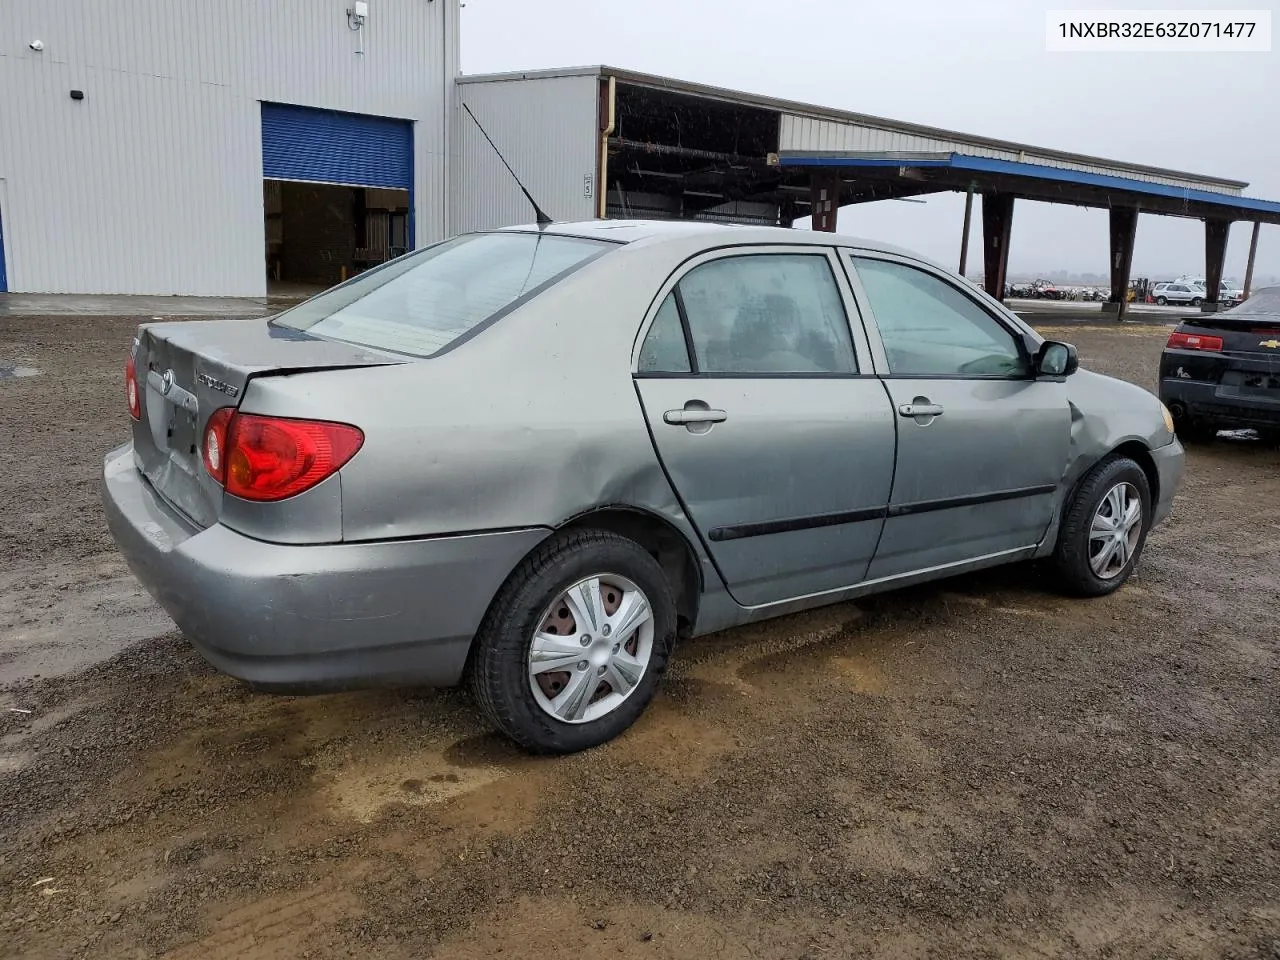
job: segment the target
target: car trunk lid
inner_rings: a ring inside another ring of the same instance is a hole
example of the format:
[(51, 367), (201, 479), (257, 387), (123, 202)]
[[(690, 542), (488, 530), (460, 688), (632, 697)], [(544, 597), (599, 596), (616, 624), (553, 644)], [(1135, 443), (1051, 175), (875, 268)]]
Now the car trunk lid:
[(238, 406), (253, 377), (400, 363), (405, 360), (354, 345), (327, 340), (258, 319), (142, 324), (134, 341), (133, 356), (142, 413), (133, 428), (135, 459), (139, 469), (165, 501), (197, 525), (205, 528), (218, 520), (223, 491), (203, 467), (200, 445), (207, 420), (219, 407)]
[(1255, 314), (1238, 314), (1232, 311), (1191, 318), (1183, 321), (1181, 329), (1187, 333), (1220, 337), (1223, 341), (1222, 350), (1223, 354), (1264, 361), (1273, 360), (1280, 364), (1280, 315), (1259, 313)]

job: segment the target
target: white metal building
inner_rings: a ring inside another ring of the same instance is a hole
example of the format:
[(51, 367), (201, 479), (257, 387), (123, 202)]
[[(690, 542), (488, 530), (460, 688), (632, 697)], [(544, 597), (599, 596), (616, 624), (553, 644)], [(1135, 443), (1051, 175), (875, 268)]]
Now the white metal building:
[(180, 0), (42, 0), (5, 4), (0, 49), (0, 290), (32, 292), (128, 293), (262, 296), (270, 269), (282, 278), (322, 284), (394, 252), (445, 236), (450, 220), (446, 179), (458, 44), (458, 0), (220, 0), (211, 3)]
[(0, 41), (0, 292), (263, 296), (272, 280), (316, 288), (453, 233), (530, 221), (534, 213), (481, 127), (546, 211), (561, 220), (607, 217), (699, 218), (786, 225), (811, 215), (816, 229), (833, 229), (840, 205), (953, 190), (982, 194), (985, 274), (992, 290), (1002, 287), (1014, 197), (1110, 208), (1114, 290), (1122, 288), (1138, 213), (1195, 217), (1206, 221), (1207, 276), (1220, 266), (1230, 222), (1280, 222), (1280, 205), (1243, 196), (1243, 182), (1045, 149), (602, 66), (458, 77), (459, 0), (41, 0), (6, 4)]

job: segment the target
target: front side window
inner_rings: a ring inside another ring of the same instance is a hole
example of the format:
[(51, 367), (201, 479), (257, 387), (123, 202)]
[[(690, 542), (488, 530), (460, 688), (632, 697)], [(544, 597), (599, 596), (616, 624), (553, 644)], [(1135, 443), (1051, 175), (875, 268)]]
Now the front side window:
[(678, 284), (699, 373), (739, 374), (855, 374), (857, 367), (847, 316), (827, 257), (822, 254), (753, 254), (716, 259), (693, 268)]
[(931, 377), (1022, 377), (1028, 375), (1029, 365), (1014, 336), (984, 309), (954, 286), (925, 271), (896, 262), (854, 257), (853, 261), (871, 307), (887, 356), (890, 373), (897, 376)]
[(606, 242), (538, 233), (510, 233), (468, 234), (400, 258), (280, 314), (273, 323), (327, 338), (424, 358), (441, 351), (489, 320), (535, 295), (540, 287), (616, 246)]

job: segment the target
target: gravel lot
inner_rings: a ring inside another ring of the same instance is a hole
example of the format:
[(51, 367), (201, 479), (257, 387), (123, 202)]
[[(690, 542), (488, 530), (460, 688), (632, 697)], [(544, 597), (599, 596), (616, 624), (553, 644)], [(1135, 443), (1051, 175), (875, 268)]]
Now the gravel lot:
[[(462, 694), (406, 691), (291, 699), (255, 695), (207, 668), (135, 585), (111, 550), (95, 492), (100, 454), (126, 436), (121, 370), (132, 320), (0, 317), (0, 357), (44, 372), (0, 385), (0, 957), (530, 957), (1280, 957), (1280, 452), (1243, 439), (1195, 449), (1174, 519), (1151, 536), (1138, 577), (1115, 597), (1067, 602), (1044, 590), (1031, 569), (1008, 569), (815, 612), (685, 645), (650, 713), (624, 738), (583, 756), (539, 761), (516, 754), (479, 722)], [(1166, 330), (1158, 326), (1055, 329), (1079, 345), (1085, 365), (1150, 386)]]

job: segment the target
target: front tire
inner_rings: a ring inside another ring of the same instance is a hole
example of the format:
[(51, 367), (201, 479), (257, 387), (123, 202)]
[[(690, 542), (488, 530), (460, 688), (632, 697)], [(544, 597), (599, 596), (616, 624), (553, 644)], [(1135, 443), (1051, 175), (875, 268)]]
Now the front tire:
[(660, 564), (637, 543), (611, 532), (584, 530), (553, 536), (520, 564), (500, 590), (476, 635), (470, 679), (477, 702), (495, 725), (519, 745), (533, 753), (569, 753), (597, 746), (619, 735), (637, 720), (653, 697), (666, 666), (677, 627), (672, 588)]
[(1091, 470), (1077, 487), (1066, 506), (1052, 563), (1059, 584), (1064, 591), (1074, 596), (1097, 597), (1112, 593), (1128, 580), (1141, 555), (1149, 528), (1151, 515), (1151, 495), (1147, 477), (1139, 465), (1128, 457), (1116, 456), (1102, 461)]

